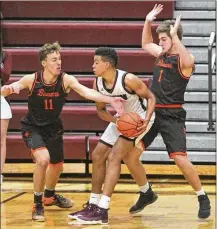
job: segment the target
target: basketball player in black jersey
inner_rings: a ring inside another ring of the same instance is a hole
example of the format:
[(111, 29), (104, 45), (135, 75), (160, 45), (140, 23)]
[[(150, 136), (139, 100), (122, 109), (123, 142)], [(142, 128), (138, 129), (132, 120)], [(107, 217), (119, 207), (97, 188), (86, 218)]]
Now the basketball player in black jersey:
[[(19, 93), (20, 90), (27, 89), (29, 90), (28, 106), (28, 114), (21, 120), (22, 130), (22, 135), (27, 147), (31, 149), (33, 159), (36, 163), (33, 180), (34, 180), (34, 205), (32, 215), (32, 220), (45, 221), (43, 204), (47, 206), (55, 205), (61, 208), (68, 208), (72, 207), (73, 203), (70, 199), (66, 198), (55, 193), (55, 187), (59, 177), (63, 169), (63, 163), (64, 159), (63, 150), (63, 126), (60, 118), (60, 114), (65, 103), (65, 97), (69, 94), (71, 89), (74, 90), (82, 96), (92, 101), (110, 103), (115, 108), (117, 112), (121, 114), (123, 110), (122, 99), (115, 97), (108, 97), (92, 89), (87, 88), (79, 83), (76, 78), (61, 71), (61, 64), (60, 45), (56, 42), (52, 44), (46, 44), (40, 49), (39, 54), (40, 61), (43, 67), (43, 71), (23, 76), (19, 81), (1, 88), (1, 95), (6, 96), (14, 92)], [(43, 189), (46, 184), (46, 190)], [(44, 191), (44, 198), (42, 196)]]
[(202, 187), (197, 173), (191, 162), (187, 159), (185, 120), (186, 118), (186, 112), (181, 105), (185, 103), (184, 99), (184, 95), (187, 85), (194, 70), (194, 56), (189, 53), (181, 41), (182, 37), (182, 28), (180, 23), (181, 15), (177, 16), (176, 21), (169, 20), (165, 21), (159, 25), (156, 31), (159, 36), (159, 45), (153, 43), (151, 31), (151, 26), (152, 22), (163, 9), (163, 5), (159, 4), (159, 5), (156, 4), (151, 12), (146, 17), (142, 35), (142, 48), (157, 58), (156, 59), (154, 69), (152, 87), (151, 89), (156, 98), (156, 107), (155, 111), (156, 115), (155, 121), (149, 132), (144, 136), (143, 141), (146, 148), (152, 143), (156, 136), (160, 133), (166, 146), (170, 158), (174, 160), (186, 179), (195, 191), (198, 197), (199, 205), (198, 217), (204, 219), (209, 217), (211, 208), (209, 199)]

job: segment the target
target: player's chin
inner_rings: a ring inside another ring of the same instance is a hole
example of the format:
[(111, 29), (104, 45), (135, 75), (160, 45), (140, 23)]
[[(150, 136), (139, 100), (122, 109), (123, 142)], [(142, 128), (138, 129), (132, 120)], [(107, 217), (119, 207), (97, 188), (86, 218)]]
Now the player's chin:
[(59, 75), (61, 71), (61, 69), (57, 69), (55, 72), (56, 75)]
[(96, 72), (94, 72), (94, 74), (96, 77), (100, 77), (100, 74)]

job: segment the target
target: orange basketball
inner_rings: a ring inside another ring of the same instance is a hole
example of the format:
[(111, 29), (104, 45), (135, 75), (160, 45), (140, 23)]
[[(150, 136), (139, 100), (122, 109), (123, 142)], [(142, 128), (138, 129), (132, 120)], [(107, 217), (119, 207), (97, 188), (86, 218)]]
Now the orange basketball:
[(118, 129), (121, 134), (127, 137), (133, 137), (138, 133), (137, 128), (142, 125), (142, 123), (141, 119), (142, 119), (137, 113), (133, 112), (127, 112), (129, 113), (124, 113), (118, 120), (116, 124)]

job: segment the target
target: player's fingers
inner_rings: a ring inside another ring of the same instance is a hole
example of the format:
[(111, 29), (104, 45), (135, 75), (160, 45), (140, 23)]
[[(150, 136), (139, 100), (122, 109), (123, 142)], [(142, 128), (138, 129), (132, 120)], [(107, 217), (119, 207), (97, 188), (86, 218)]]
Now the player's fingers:
[(155, 4), (153, 10), (155, 10), (157, 6), (157, 4)]

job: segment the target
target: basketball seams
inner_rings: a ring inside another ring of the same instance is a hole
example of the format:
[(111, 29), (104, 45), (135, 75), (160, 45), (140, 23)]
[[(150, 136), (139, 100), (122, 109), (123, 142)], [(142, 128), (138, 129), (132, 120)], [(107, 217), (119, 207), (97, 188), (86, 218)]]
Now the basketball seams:
[(136, 128), (130, 137), (136, 137), (134, 136), (137, 132), (137, 128)]
[[(135, 129), (130, 129), (126, 130), (123, 130), (121, 134), (126, 137), (133, 137), (134, 132), (135, 134)], [(130, 132), (130, 133), (129, 134), (129, 132)]]
[(141, 116), (134, 112), (128, 112), (130, 113), (126, 113), (120, 117), (117, 121), (117, 128), (122, 135), (128, 137), (135, 137), (134, 135), (138, 133), (137, 127), (138, 128), (142, 123), (140, 122)]
[(137, 122), (132, 115), (129, 114), (131, 113), (127, 113), (124, 115), (127, 115), (131, 117), (132, 119), (136, 124), (137, 126), (138, 123)]
[(120, 122), (124, 123), (134, 126), (138, 126), (138, 124), (135, 125), (135, 124), (122, 120), (118, 120), (118, 123), (117, 124), (121, 123), (120, 124), (122, 123)]
[(135, 128), (131, 128), (127, 129), (119, 129), (117, 130), (122, 131), (125, 132), (123, 131), (135, 130)]

